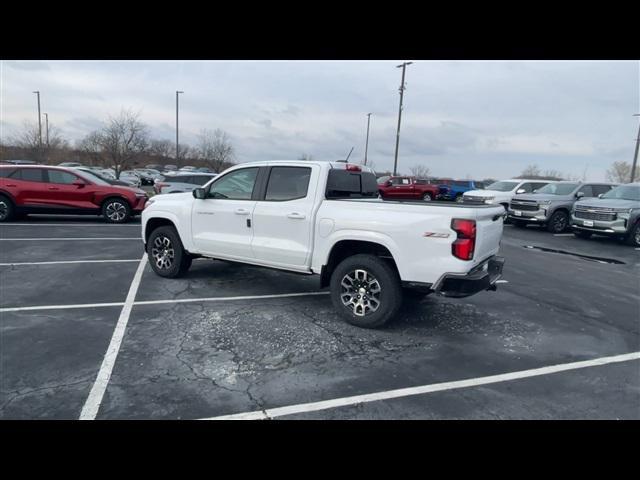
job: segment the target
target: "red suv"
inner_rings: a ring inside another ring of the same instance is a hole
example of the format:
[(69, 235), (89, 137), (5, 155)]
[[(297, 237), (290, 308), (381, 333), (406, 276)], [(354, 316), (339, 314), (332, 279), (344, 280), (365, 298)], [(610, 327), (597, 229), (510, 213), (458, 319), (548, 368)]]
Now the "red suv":
[(412, 199), (428, 201), (435, 200), (441, 191), (437, 185), (429, 184), (427, 180), (418, 179), (414, 177), (402, 176), (393, 176), (379, 179), (378, 188), (383, 199), (391, 200), (396, 199)]
[(16, 216), (32, 213), (61, 214), (78, 214), (103, 215), (108, 223), (124, 223), (134, 215), (140, 214), (149, 198), (143, 190), (134, 188), (111, 185), (100, 178), (89, 173), (68, 168), (39, 165), (34, 166), (2, 165), (0, 169), (0, 222), (10, 220)]

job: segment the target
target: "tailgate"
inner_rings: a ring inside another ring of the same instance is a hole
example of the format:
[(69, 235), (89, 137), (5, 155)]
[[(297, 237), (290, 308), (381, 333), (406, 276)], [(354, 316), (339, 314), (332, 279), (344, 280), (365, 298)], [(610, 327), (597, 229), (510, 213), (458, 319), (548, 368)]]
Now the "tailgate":
[(505, 209), (501, 206), (488, 209), (484, 208), (476, 210), (476, 243), (474, 257), (475, 261), (480, 261), (498, 253), (503, 231), (503, 225)]

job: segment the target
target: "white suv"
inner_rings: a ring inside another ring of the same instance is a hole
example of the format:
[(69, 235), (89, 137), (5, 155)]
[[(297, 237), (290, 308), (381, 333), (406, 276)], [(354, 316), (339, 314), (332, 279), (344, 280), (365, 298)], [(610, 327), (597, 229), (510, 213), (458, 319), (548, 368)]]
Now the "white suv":
[(510, 179), (495, 182), (489, 185), (483, 190), (474, 190), (463, 193), (463, 202), (471, 204), (501, 204), (507, 209), (513, 197), (520, 194), (531, 193), (554, 181), (544, 180), (520, 179)]

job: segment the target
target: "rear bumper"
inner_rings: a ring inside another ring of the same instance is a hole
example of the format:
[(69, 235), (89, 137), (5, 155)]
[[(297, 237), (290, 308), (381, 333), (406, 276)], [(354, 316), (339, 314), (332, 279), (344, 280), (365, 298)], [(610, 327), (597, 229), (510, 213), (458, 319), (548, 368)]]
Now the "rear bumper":
[(446, 274), (435, 284), (434, 291), (444, 296), (458, 298), (470, 296), (485, 290), (496, 290), (495, 283), (501, 278), (503, 268), (505, 261), (503, 257), (497, 256), (493, 256), (466, 274)]

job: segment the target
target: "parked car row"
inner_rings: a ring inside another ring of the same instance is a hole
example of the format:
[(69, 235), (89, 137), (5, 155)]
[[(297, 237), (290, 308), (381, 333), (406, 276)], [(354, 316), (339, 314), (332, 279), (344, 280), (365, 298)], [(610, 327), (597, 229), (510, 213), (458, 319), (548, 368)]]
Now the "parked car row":
[(446, 200), (455, 201), (461, 203), (463, 199), (463, 194), (467, 191), (484, 188), (483, 182), (468, 180), (458, 180), (434, 178), (420, 178), (412, 176), (384, 176), (377, 179), (378, 187), (381, 198), (388, 200), (421, 200), (425, 201), (440, 200)]
[(180, 171), (174, 173), (166, 174), (157, 179), (154, 185), (154, 190), (156, 194), (176, 193), (189, 192), (198, 187), (201, 187), (217, 176), (217, 174), (211, 173), (202, 173), (195, 171)]

